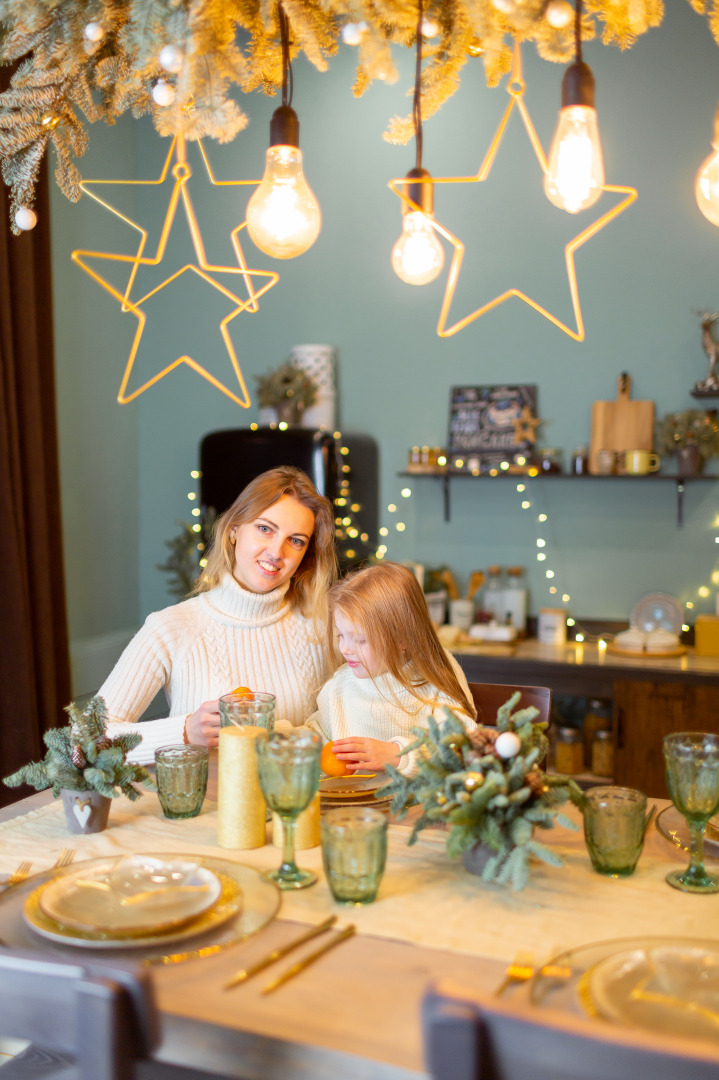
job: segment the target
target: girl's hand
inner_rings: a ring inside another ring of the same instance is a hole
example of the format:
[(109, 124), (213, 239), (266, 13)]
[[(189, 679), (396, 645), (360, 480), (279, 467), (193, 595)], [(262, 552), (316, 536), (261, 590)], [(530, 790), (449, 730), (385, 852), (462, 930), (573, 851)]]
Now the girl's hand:
[(388, 765), (398, 766), (400, 759), (400, 750), (397, 744), (368, 738), (356, 738), (352, 737), (333, 741), (333, 751), (337, 758), (344, 763), (351, 772), (360, 771), (382, 771)]
[(211, 748), (217, 748), (219, 744), (220, 718), (219, 709), (219, 700), (203, 703), (195, 713), (189, 715), (185, 724), (185, 735), (187, 743), (194, 743), (207, 746)]

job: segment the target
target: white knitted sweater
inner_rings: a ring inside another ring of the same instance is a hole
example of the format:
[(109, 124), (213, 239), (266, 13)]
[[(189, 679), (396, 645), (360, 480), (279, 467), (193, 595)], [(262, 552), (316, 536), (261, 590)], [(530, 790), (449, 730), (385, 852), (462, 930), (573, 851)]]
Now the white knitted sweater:
[[(131, 761), (143, 764), (153, 763), (155, 750), (163, 744), (182, 741), (186, 717), (206, 701), (211, 701), (241, 685), (277, 695), (277, 717), (299, 726), (316, 707), (316, 693), (327, 675), (322, 646), (315, 639), (311, 623), (289, 607), (285, 600), (289, 582), (266, 594), (249, 593), (228, 574), (216, 588), (148, 616), (144, 625), (129, 644), (99, 691), (108, 706), (108, 735), (140, 730), (144, 741), (128, 756)], [(165, 689), (169, 710), (169, 717), (143, 722), (138, 729), (134, 725), (160, 689)]]
[[(415, 740), (410, 731), (413, 727), (426, 728), (428, 719), (436, 707), (443, 704), (456, 708), (456, 703), (432, 687), (424, 687), (421, 695), (434, 703), (430, 706), (420, 700), (390, 675), (383, 675), (370, 679), (358, 679), (346, 664), (337, 670), (333, 676), (322, 688), (317, 699), (318, 710), (307, 720), (307, 726), (321, 734), (324, 742), (349, 737), (361, 737), (396, 743), (402, 749)], [(447, 656), (468, 699), (472, 699), (464, 672), (453, 656), (447, 652)], [(400, 758), (399, 771), (410, 776), (416, 769), (416, 751)], [(468, 730), (476, 729), (476, 721), (457, 712), (458, 717)]]

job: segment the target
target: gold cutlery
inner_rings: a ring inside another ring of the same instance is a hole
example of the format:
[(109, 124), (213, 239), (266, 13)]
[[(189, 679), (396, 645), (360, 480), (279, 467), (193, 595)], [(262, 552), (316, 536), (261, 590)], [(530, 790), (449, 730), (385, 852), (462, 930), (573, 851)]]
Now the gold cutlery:
[(565, 980), (571, 976), (573, 970), (567, 966), (549, 963), (536, 968), (534, 967), (532, 955), (528, 953), (518, 952), (513, 962), (507, 967), (503, 980), (493, 993), (495, 997), (500, 997), (511, 984), (527, 982), (535, 976)]
[(4, 892), (13, 887), (22, 883), (26, 880), (29, 875), (32, 864), (31, 860), (23, 860), (16, 869), (2, 885)]
[(303, 958), (279, 975), (262, 989), (261, 993), (264, 995), (272, 992), (299, 973), (304, 970), (317, 959), (342, 942), (355, 934), (356, 928), (354, 924), (349, 924), (348, 926), (328, 942)]
[(337, 915), (331, 915), (321, 923), (309, 929), (296, 938), (284, 945), (277, 948), (249, 967), (238, 972), (224, 985), (223, 989), (228, 990), (246, 981), (251, 977), (264, 969), (302, 944), (329, 929), (336, 921)]
[(74, 860), (76, 853), (75, 849), (64, 849), (58, 857), (52, 868), (55, 869), (59, 869), (70, 865)]

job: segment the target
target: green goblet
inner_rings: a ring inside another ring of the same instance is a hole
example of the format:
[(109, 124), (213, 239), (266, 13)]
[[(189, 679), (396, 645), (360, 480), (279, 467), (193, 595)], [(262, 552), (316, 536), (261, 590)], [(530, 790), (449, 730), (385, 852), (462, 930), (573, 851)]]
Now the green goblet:
[(258, 738), (256, 745), (260, 785), (269, 808), (278, 814), (283, 824), (283, 846), (282, 863), (277, 871), (268, 872), (265, 876), (274, 881), (283, 890), (304, 888), (318, 880), (314, 872), (300, 870), (295, 863), (295, 829), (298, 816), (310, 803), (319, 787), (321, 742), (319, 734), (307, 731), (297, 731), (286, 735), (279, 733)]
[(687, 820), (690, 834), (690, 864), (684, 872), (672, 871), (666, 879), (670, 885), (684, 891), (706, 893), (719, 892), (719, 878), (707, 873), (704, 866), (703, 840), (706, 823), (719, 809), (719, 735), (699, 732), (687, 732), (668, 735), (664, 739), (663, 746), (666, 765), (666, 780), (672, 802)]

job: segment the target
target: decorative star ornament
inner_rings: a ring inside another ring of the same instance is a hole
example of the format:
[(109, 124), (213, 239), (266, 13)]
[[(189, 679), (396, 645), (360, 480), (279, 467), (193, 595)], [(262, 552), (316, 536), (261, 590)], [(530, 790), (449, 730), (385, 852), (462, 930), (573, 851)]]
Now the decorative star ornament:
[[(585, 334), (574, 261), (575, 252), (622, 212), (637, 198), (638, 192), (633, 187), (605, 184), (602, 191), (625, 196), (621, 200), (573, 238), (565, 246), (565, 259), (569, 289), (576, 325), (574, 330), (519, 288), (510, 288), (481, 305), (469, 314), (448, 326), (449, 315), (460, 274), (465, 248), (461, 240), (438, 221), (430, 219), (431, 227), (453, 246), (453, 251), (437, 328), (438, 337), (451, 337), (474, 321), (512, 297), (520, 299), (576, 341), (584, 341)], [(547, 171), (547, 160), (524, 101), (525, 84), (522, 77), (520, 43), (515, 38), (513, 68), (507, 90), (510, 100), (478, 173), (472, 176), (430, 178), (434, 184), (468, 184), (481, 183), (488, 178), (507, 124), (514, 109), (519, 110), (532, 147), (543, 173)], [(389, 185), (392, 191), (413, 209), (420, 209), (403, 192), (404, 178), (394, 178)]]
[(535, 445), (537, 435), (536, 430), (542, 423), (541, 419), (533, 416), (530, 407), (525, 405), (519, 417), (512, 419), (511, 423), (514, 429), (515, 439), (516, 442), (528, 441)]
[[(243, 222), (231, 232), (230, 237), (237, 261), (236, 265), (213, 264), (208, 261), (188, 188), (192, 171), (186, 160), (184, 136), (178, 134), (172, 141), (160, 178), (150, 181), (83, 181), (81, 187), (85, 193), (136, 231), (140, 237), (137, 252), (133, 255), (87, 250), (72, 251), (72, 259), (120, 303), (123, 312), (132, 312), (138, 322), (117, 399), (120, 404), (131, 402), (181, 364), (186, 364), (241, 407), (246, 408), (251, 402), (228, 328), (233, 319), (243, 311), (257, 312), (259, 298), (277, 283), (279, 276), (276, 272), (250, 269), (247, 265), (238, 236), (247, 223)], [(131, 392), (127, 390), (147, 320), (141, 305), (188, 272), (194, 273), (230, 300), (233, 309), (220, 321), (219, 328), (238, 384), (239, 394), (226, 386), (194, 358), (186, 354), (180, 355)], [(144, 255), (149, 233), (97, 194), (92, 188), (102, 185), (162, 185), (167, 179), (174, 158), (171, 174), (174, 181), (155, 256)], [(159, 266), (163, 261), (178, 207), (181, 202), (192, 239), (196, 263), (187, 263), (141, 297), (132, 297), (138, 270), (141, 266)], [(123, 292), (88, 263), (89, 259), (129, 265), (130, 272)], [(239, 297), (213, 276), (220, 273), (241, 276), (247, 291), (247, 298)], [(256, 185), (260, 181), (219, 181), (214, 178), (201, 142), (200, 149), (211, 183), (216, 186)], [(254, 286), (253, 278), (266, 279), (259, 289)]]

